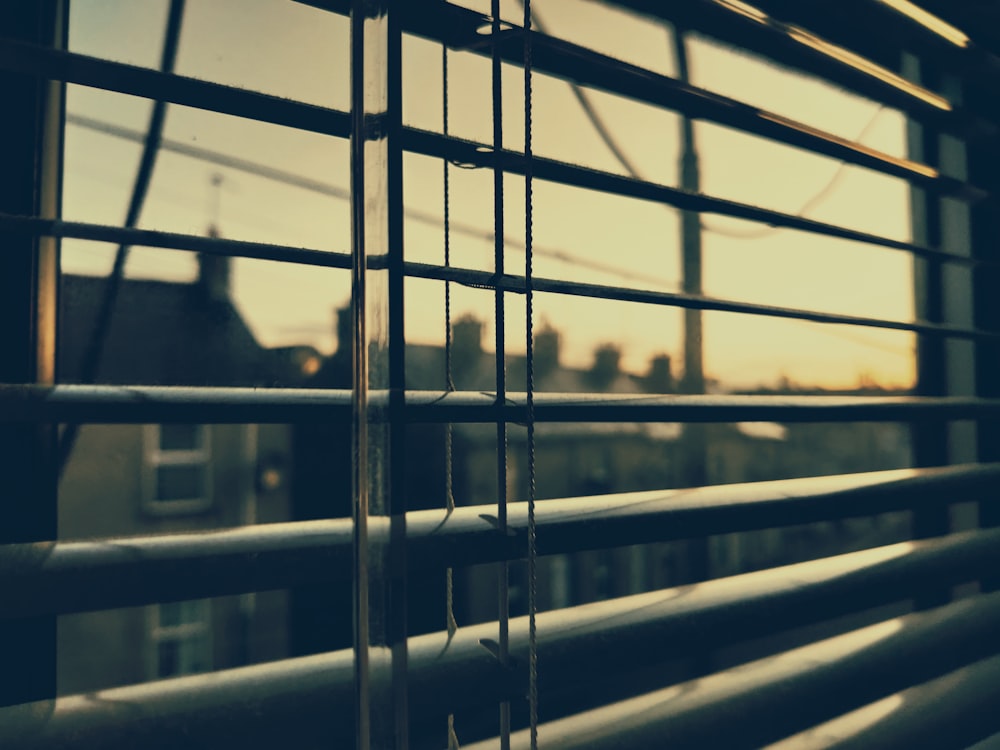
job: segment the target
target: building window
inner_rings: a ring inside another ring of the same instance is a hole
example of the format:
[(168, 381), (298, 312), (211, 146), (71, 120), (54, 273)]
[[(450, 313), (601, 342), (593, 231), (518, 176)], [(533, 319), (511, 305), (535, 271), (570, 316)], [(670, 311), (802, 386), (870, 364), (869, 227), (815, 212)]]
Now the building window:
[(170, 514), (200, 512), (212, 505), (210, 450), (210, 428), (205, 425), (181, 424), (164, 425), (145, 425), (144, 430), (144, 461), (143, 506), (147, 512), (155, 514)]
[(210, 629), (210, 603), (207, 599), (157, 604), (150, 607), (150, 646), (148, 660), (150, 680), (209, 671), (212, 667)]

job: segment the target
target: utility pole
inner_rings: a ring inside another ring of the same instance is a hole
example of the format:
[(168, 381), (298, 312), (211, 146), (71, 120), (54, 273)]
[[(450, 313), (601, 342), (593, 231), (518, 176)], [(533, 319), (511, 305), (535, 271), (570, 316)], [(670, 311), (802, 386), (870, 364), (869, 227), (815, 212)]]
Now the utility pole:
[[(683, 394), (705, 394), (703, 359), (702, 311), (698, 309), (684, 308), (684, 370), (679, 389)], [(685, 294), (700, 296), (702, 292), (702, 231), (699, 212), (681, 211), (682, 289)], [(696, 423), (685, 424), (682, 446), (680, 479), (683, 487), (702, 486), (708, 483), (707, 468), (707, 438), (705, 425)], [(683, 191), (700, 193), (700, 173), (692, 120), (687, 115), (681, 114), (682, 134), (680, 165), (680, 186)], [(687, 569), (682, 575), (687, 580), (705, 580), (709, 575), (708, 554), (708, 540), (690, 540), (684, 562)], [(672, 32), (678, 80), (685, 85), (689, 85), (690, 77), (683, 29), (674, 25)]]
[[(703, 365), (702, 315), (701, 309), (685, 308), (684, 313), (684, 370), (681, 386), (682, 393), (703, 394), (705, 389)], [(682, 251), (682, 289), (685, 294), (702, 295), (702, 238), (700, 214), (694, 211), (683, 211), (681, 229)], [(682, 113), (682, 148), (680, 162), (680, 186), (682, 190), (694, 193), (700, 192), (700, 173), (692, 120)], [(685, 85), (689, 85), (689, 71), (683, 30), (675, 26), (673, 33), (678, 78)]]

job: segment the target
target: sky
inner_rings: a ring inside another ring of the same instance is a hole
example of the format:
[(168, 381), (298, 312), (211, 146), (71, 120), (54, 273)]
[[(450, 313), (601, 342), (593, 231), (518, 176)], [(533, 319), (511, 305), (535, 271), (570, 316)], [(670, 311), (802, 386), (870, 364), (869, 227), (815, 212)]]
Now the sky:
[[(913, 320), (911, 260), (905, 253), (715, 216), (704, 216), (704, 293), (721, 298), (901, 320)], [(188, 0), (175, 72), (347, 111), (349, 107), (349, 20), (290, 0)], [(843, 225), (900, 240), (910, 239), (909, 192), (906, 182), (700, 121), (696, 127), (703, 193)], [(139, 226), (202, 235), (213, 222), (226, 237), (343, 252), (350, 251), (349, 201), (165, 151), (160, 153)], [(680, 215), (671, 207), (534, 181), (535, 275), (675, 292), (680, 287)], [(705, 370), (729, 389), (776, 383), (782, 376), (803, 383), (845, 388), (865, 377), (891, 387), (912, 385), (914, 337), (904, 333), (711, 312), (704, 315)], [(898, 156), (905, 156), (905, 119), (900, 113), (701, 37), (688, 37), (692, 83)], [(348, 301), (350, 280), (346, 271), (237, 259), (233, 271), (233, 299), (262, 345), (311, 344), (327, 354), (335, 349), (334, 310)], [(343, 190), (349, 188), (349, 147), (343, 140), (170, 104), (163, 137), (290, 172)], [(666, 351), (682, 370), (682, 313), (674, 308), (538, 294), (534, 321), (561, 330), (565, 364), (586, 367), (596, 346), (609, 341), (621, 347), (623, 368), (641, 374), (653, 355)], [(139, 144), (71, 124), (67, 125), (63, 216), (69, 220), (121, 225), (141, 152)], [(669, 29), (588, 0), (534, 0), (533, 7), (551, 34), (667, 75), (675, 74)], [(167, 0), (74, 0), (69, 42), (73, 51), (149, 67), (158, 66)], [(534, 75), (533, 152), (621, 174), (626, 170), (601, 140), (566, 82)], [(679, 116), (594, 90), (587, 95), (628, 157), (649, 181), (678, 184)], [(404, 159), (405, 253), (408, 260), (441, 263), (444, 243), (442, 227), (413, 216), (443, 217), (442, 164), (431, 159), (410, 154)], [(492, 176), (489, 171), (451, 168), (451, 222), (476, 228), (478, 236), (452, 232), (452, 263), (470, 268), (492, 270)], [(449, 53), (449, 132), (488, 144), (491, 140), (490, 60), (455, 51)], [(404, 123), (439, 132), (442, 126), (441, 47), (423, 39), (404, 39)], [(72, 85), (67, 98), (67, 111), (142, 132), (148, 123), (150, 101)], [(407, 336), (413, 342), (442, 343), (445, 329), (442, 283), (412, 279), (406, 286)], [(191, 253), (134, 248), (126, 272), (129, 277), (191, 280), (197, 269)], [(507, 269), (523, 268), (523, 178), (505, 179)], [(68, 273), (107, 274), (116, 248), (108, 244), (65, 240), (62, 267)], [(523, 147), (523, 78), (519, 68), (504, 66), (505, 146)], [(492, 340), (493, 293), (452, 285), (452, 316), (473, 315), (485, 320), (487, 348)], [(524, 352), (524, 303), (521, 295), (507, 296), (508, 351)], [(504, 17), (519, 18), (520, 5), (504, 0)], [(461, 2), (479, 10), (488, 11), (489, 2)]]

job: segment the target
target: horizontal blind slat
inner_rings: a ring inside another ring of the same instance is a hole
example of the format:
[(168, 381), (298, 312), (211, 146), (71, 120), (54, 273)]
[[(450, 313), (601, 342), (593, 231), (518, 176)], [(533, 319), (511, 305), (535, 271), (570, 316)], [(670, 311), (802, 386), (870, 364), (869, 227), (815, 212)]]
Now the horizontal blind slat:
[[(1000, 594), (994, 594), (887, 621), (700, 679), (540, 726), (539, 737), (551, 750), (608, 750), (625, 746), (637, 750), (659, 748), (666, 736), (674, 748), (735, 747), (758, 747), (833, 716), (996, 654), (999, 645), (988, 635), (1000, 625)], [(513, 736), (511, 746), (519, 750), (528, 747), (525, 731)], [(466, 745), (467, 750), (484, 750), (496, 741)]]
[[(0, 67), (17, 72), (36, 75), (135, 95), (344, 138), (349, 135), (349, 113), (181, 76), (168, 74), (79, 54), (49, 50), (0, 38)], [(690, 193), (676, 188), (545, 158), (533, 157), (533, 174), (537, 179), (660, 203), (680, 209), (722, 215), (905, 251), (924, 257), (960, 260), (961, 255), (933, 248), (707, 195)], [(499, 162), (504, 171), (523, 175), (523, 155), (505, 150), (499, 160), (481, 144), (406, 126), (403, 130), (403, 148), (413, 152), (491, 169)]]
[[(740, 313), (837, 325), (849, 325), (979, 340), (1000, 339), (996, 332), (923, 322), (910, 322), (784, 307), (673, 292), (638, 289), (631, 287), (533, 277), (533, 288), (540, 292), (701, 310)], [(0, 213), (0, 228), (38, 235), (112, 242), (206, 253), (214, 255), (279, 261), (321, 267), (348, 269), (351, 258), (347, 253), (197, 236), (152, 230), (122, 228), (78, 222), (68, 222), (16, 216)], [(506, 273), (501, 277), (486, 271), (407, 261), (403, 270), (408, 276), (459, 283), (479, 288), (501, 288), (508, 291), (524, 293), (525, 277)], [(967, 256), (964, 261), (974, 265), (983, 265)], [(373, 262), (372, 268), (383, 267)]]
[[(350, 419), (350, 390), (114, 385), (62, 385), (56, 386), (0, 385), (0, 422), (38, 421), (104, 424), (134, 423), (312, 423)], [(990, 420), (1000, 418), (1000, 400), (973, 397), (863, 396), (798, 396), (559, 393), (541, 392), (535, 395), (535, 421), (572, 423), (601, 422), (651, 423), (668, 422), (799, 422)], [(501, 419), (514, 423), (523, 422), (527, 416), (524, 393), (508, 392), (504, 403), (498, 403), (493, 393), (464, 391), (412, 391), (407, 391), (402, 417), (412, 423), (491, 423)], [(388, 403), (388, 394), (376, 391), (370, 400), (376, 405)]]
[[(278, 523), (202, 532), (0, 546), (0, 586), (6, 601), (0, 619), (47, 613), (65, 613), (289, 587), (350, 578), (352, 527), (350, 519)], [(893, 471), (538, 501), (537, 508), (538, 553), (546, 555), (764, 529), (981, 500), (993, 501), (1000, 464)], [(526, 557), (527, 512), (523, 503), (510, 504), (507, 535), (498, 534), (495, 521), (478, 506), (408, 512), (406, 544), (409, 570), (424, 571)], [(377, 541), (386, 530), (373, 527), (373, 536)], [(922, 548), (932, 549), (938, 542), (921, 542)]]
[[(0, 709), (0, 741), (10, 746), (60, 748), (72, 741), (94, 747), (168, 747), (194, 732), (201, 738), (225, 737), (228, 742), (273, 736), (295, 726), (298, 738), (351, 736), (352, 652), (348, 650), (139, 685)], [(665, 691), (695, 695), (703, 710), (672, 699), (658, 705), (655, 715), (631, 716), (632, 706), (649, 706), (649, 698), (610, 707), (619, 715), (610, 725), (662, 740), (664, 729), (695, 721), (691, 731), (702, 740), (720, 725), (719, 716), (742, 715), (773, 730), (774, 712), (785, 712), (784, 729), (796, 729), (864, 702), (994, 653), (998, 645), (989, 637), (1000, 623), (1000, 594), (993, 594), (893, 621), (801, 648), (756, 664)], [(768, 621), (781, 627), (829, 615), (827, 607), (848, 608), (906, 596), (899, 583), (924, 585), (921, 565), (906, 565), (935, 542), (926, 542), (894, 560), (893, 547), (834, 557), (832, 569), (817, 561), (705, 583), (686, 593), (670, 590), (539, 615), (539, 660), (556, 659), (588, 671), (594, 660), (631, 653), (630, 660), (648, 663), (651, 656), (647, 639), (681, 655), (686, 647), (680, 636), (732, 643), (751, 637)], [(462, 628), (452, 639), (444, 632), (410, 639), (410, 699), (415, 712), (434, 712), (519, 695), (518, 683), (501, 674), (496, 658), (480, 641), (494, 632), (491, 625)], [(770, 694), (791, 679), (799, 682), (802, 700), (816, 709), (814, 713), (787, 711), (787, 703)], [(512, 655), (521, 655), (527, 647), (527, 617), (511, 622)], [(867, 587), (878, 587), (879, 595), (863, 598), (823, 595), (831, 591)], [(819, 701), (819, 695), (844, 684), (863, 684), (864, 691), (837, 690), (838, 701)], [(979, 545), (980, 554), (996, 556), (996, 544)], [(735, 611), (749, 624), (745, 630), (732, 625)], [(641, 641), (620, 637), (624, 630), (642, 634)], [(805, 605), (787, 611), (774, 603)], [(524, 659), (514, 660), (514, 669), (524, 669)], [(838, 576), (838, 571), (855, 570), (858, 575)], [(954, 555), (942, 554), (945, 563), (955, 563)], [(582, 718), (563, 720), (570, 728)], [(595, 652), (594, 643), (611, 644)]]

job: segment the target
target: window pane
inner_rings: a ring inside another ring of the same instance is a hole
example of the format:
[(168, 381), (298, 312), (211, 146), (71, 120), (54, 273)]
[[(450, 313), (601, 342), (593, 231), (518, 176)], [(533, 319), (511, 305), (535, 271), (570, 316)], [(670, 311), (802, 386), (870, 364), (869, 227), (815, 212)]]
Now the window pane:
[(204, 634), (180, 640), (180, 668), (182, 674), (189, 674), (207, 671), (210, 668), (207, 639)]
[(201, 425), (185, 424), (165, 424), (160, 427), (160, 450), (195, 450), (203, 447), (201, 437), (202, 429)]
[(168, 501), (198, 499), (204, 496), (205, 488), (205, 467), (201, 465), (193, 466), (162, 466), (157, 469), (157, 490), (155, 498), (158, 501)]
[(182, 608), (183, 602), (168, 602), (160, 605), (159, 614), (159, 623), (160, 627), (169, 627), (179, 625), (185, 622), (183, 615), (185, 614)]
[(192, 600), (179, 603), (181, 610), (181, 615), (183, 622), (188, 623), (207, 621), (209, 617), (207, 600)]
[(168, 677), (207, 671), (210, 667), (208, 640), (203, 634), (185, 637), (164, 639), (157, 643), (157, 660), (158, 677)]
[(180, 673), (179, 656), (179, 648), (180, 644), (174, 640), (168, 640), (158, 643), (158, 675), (161, 677), (167, 677), (176, 675)]

